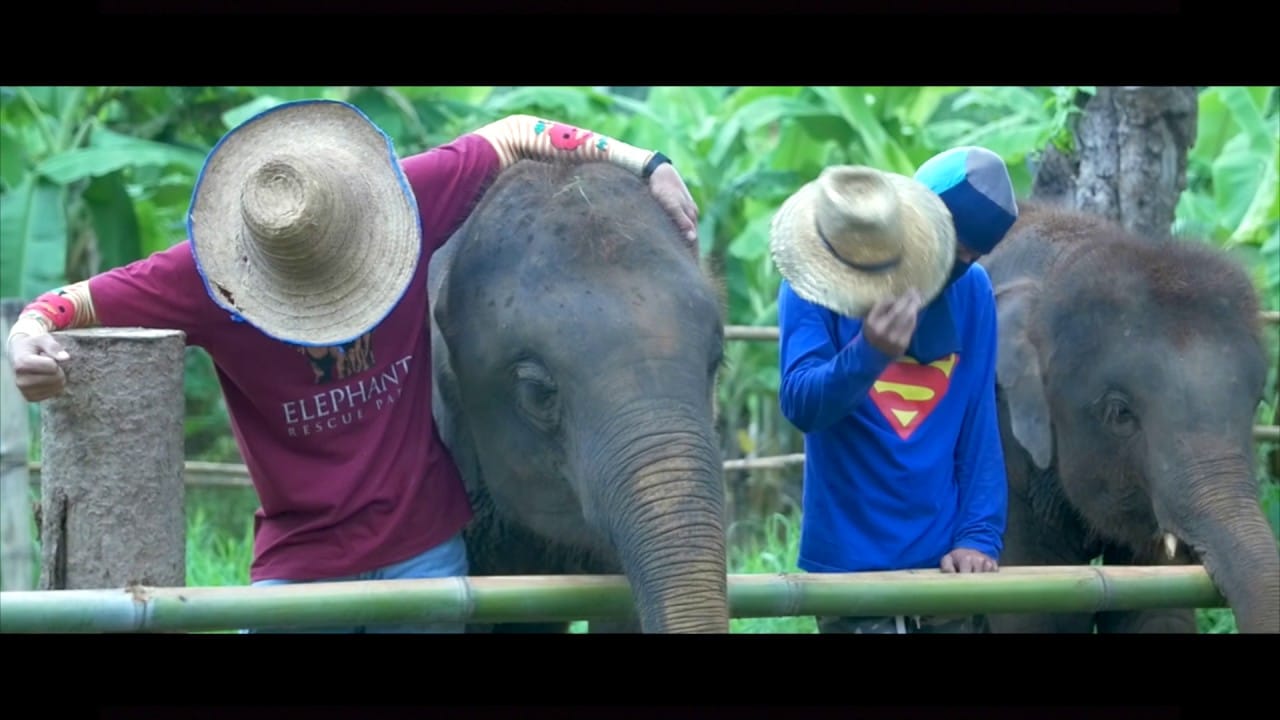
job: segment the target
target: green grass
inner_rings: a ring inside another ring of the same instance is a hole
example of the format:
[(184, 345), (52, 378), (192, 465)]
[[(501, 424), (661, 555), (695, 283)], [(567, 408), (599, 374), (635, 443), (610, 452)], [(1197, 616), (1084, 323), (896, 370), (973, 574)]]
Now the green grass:
[[(209, 493), (188, 504), (187, 553), (187, 586), (228, 586), (249, 584), (248, 571), (252, 557), (252, 520), (237, 521), (227, 514), (215, 494)], [(760, 525), (734, 527), (731, 537), (741, 538), (729, 554), (731, 573), (795, 573), (799, 534), (795, 520), (775, 513)], [(816, 629), (813, 617), (735, 618), (731, 623), (731, 633), (815, 633)], [(586, 633), (587, 627), (585, 620), (571, 623), (571, 633)], [(240, 506), (242, 499), (232, 496), (231, 501)]]
[[(226, 513), (216, 495), (210, 493), (188, 504), (187, 551), (187, 586), (224, 586), (245, 585), (249, 583), (248, 571), (252, 558), (252, 521), (237, 521)], [(776, 513), (764, 523), (762, 528), (749, 528), (748, 539), (731, 552), (730, 565), (732, 573), (794, 573), (799, 537), (794, 521)], [(816, 629), (812, 617), (737, 618), (731, 621), (731, 633), (814, 633)], [(586, 633), (587, 627), (585, 620), (571, 623), (570, 633)], [(231, 500), (237, 504), (244, 499), (232, 496)]]
[(204, 507), (198, 506), (188, 515), (186, 561), (186, 584), (193, 587), (210, 586), (241, 586), (249, 584), (249, 570), (252, 558), (252, 524), (248, 522), (238, 535), (220, 528), (209, 521), (209, 516)]
[[(735, 541), (730, 549), (729, 566), (732, 574), (791, 574), (801, 572), (796, 565), (800, 538), (798, 519), (775, 512), (758, 526), (742, 525), (731, 528), (729, 537)], [(730, 633), (781, 634), (816, 634), (816, 622), (812, 616), (793, 617), (745, 618), (731, 619)]]

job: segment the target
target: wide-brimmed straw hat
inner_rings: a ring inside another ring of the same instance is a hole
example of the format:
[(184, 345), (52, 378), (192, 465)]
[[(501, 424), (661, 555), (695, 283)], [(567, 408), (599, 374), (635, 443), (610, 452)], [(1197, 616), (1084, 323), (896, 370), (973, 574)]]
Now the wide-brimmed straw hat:
[(416, 201), (389, 137), (354, 106), (339, 101), (311, 100), (281, 104), (255, 116), (228, 132), (212, 150), (195, 185), (188, 221), (189, 238), (207, 289), (214, 302), (276, 339), (302, 346), (333, 346), (353, 341), (379, 324), (401, 299), (414, 275), (421, 252), (421, 228)]
[(944, 286), (955, 258), (956, 237), (950, 212), (936, 193), (912, 178), (863, 166), (847, 165), (830, 167), (787, 199), (773, 217), (769, 247), (775, 266), (801, 298), (849, 317), (863, 317), (878, 300), (899, 295), (914, 287), (924, 303), (933, 299)]

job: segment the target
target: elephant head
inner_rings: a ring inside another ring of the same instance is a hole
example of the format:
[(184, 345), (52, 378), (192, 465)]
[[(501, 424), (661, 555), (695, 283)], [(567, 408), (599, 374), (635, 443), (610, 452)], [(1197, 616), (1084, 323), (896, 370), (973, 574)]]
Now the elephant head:
[(640, 179), (610, 164), (562, 165), (524, 161), (503, 172), (451, 243), (456, 246), (433, 310), (447, 366), (437, 373), (439, 402), (449, 407), (440, 426), (470, 485), (482, 484), (496, 514), (538, 536), (599, 557), (616, 558), (631, 584), (643, 632), (728, 632), (722, 460), (714, 424), (714, 388), (722, 356), (724, 318), (718, 291), (675, 226)]
[(1054, 466), (1063, 493), (1093, 534), (1130, 550), (1138, 564), (1156, 564), (1171, 556), (1181, 542), (1200, 560), (1235, 613), (1240, 632), (1280, 632), (1280, 558), (1272, 531), (1260, 508), (1252, 430), (1269, 365), (1258, 322), (1259, 304), (1249, 277), (1217, 250), (1193, 242), (1141, 240), (1092, 222), (1086, 241), (1071, 242), (1042, 275), (1009, 282), (998, 288), (1000, 343), (998, 374), (1012, 436), (1041, 471)]

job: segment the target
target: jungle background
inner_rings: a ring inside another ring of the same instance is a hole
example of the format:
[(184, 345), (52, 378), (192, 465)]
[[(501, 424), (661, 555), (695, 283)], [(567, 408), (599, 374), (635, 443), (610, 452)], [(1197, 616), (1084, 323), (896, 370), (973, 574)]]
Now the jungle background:
[[(972, 143), (993, 149), (1009, 163), (1019, 195), (1081, 192), (1069, 182), (1066, 190), (1043, 170), (1079, 154), (1097, 87), (243, 87), (3, 87), (0, 95), (0, 297), (28, 300), (51, 287), (144, 257), (184, 239), (191, 188), (207, 153), (228, 129), (277, 103), (304, 98), (332, 98), (354, 103), (391, 136), (401, 156), (422, 151), (510, 113), (534, 113), (670, 155), (700, 207), (701, 253), (725, 278), (730, 325), (775, 326), (778, 276), (769, 259), (767, 229), (772, 214), (784, 198), (830, 163), (861, 163), (910, 175), (928, 156), (952, 146)], [(1170, 136), (1185, 149), (1185, 186), (1170, 188), (1174, 235), (1223, 248), (1251, 270), (1267, 310), (1280, 310), (1280, 94), (1275, 87), (1205, 87), (1190, 89), (1189, 137)], [(757, 458), (804, 452), (802, 437), (778, 411), (778, 346), (772, 341), (729, 341), (719, 392), (724, 459)], [(725, 473), (731, 518), (732, 572), (795, 572), (802, 466)], [(188, 489), (188, 585), (247, 584), (255, 494), (249, 488)], [(186, 357), (185, 447), (187, 460), (240, 463), (211, 363), (202, 350), (190, 348)], [(1280, 539), (1280, 505), (1274, 443), (1258, 443), (1258, 466), (1266, 511)], [(733, 632), (813, 632), (811, 618), (735, 619)], [(1274, 361), (1257, 424), (1276, 424), (1278, 399)], [(1234, 632), (1230, 611), (1201, 610), (1202, 632)], [(39, 406), (30, 405), (30, 461), (40, 460)], [(1266, 329), (1273, 356), (1280, 341), (1274, 324)]]

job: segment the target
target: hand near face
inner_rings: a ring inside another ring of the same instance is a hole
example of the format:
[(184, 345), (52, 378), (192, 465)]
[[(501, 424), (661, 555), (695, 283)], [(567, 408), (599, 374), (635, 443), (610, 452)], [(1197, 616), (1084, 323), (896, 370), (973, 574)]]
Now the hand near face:
[(864, 321), (862, 331), (867, 341), (880, 352), (895, 359), (903, 355), (909, 345), (915, 329), (918, 315), (921, 307), (921, 300), (918, 292), (913, 289), (898, 297), (879, 301), (872, 308)]
[(998, 562), (983, 553), (975, 550), (964, 548), (956, 548), (942, 558), (940, 565), (941, 571), (945, 573), (963, 573), (994, 572), (998, 571)]

